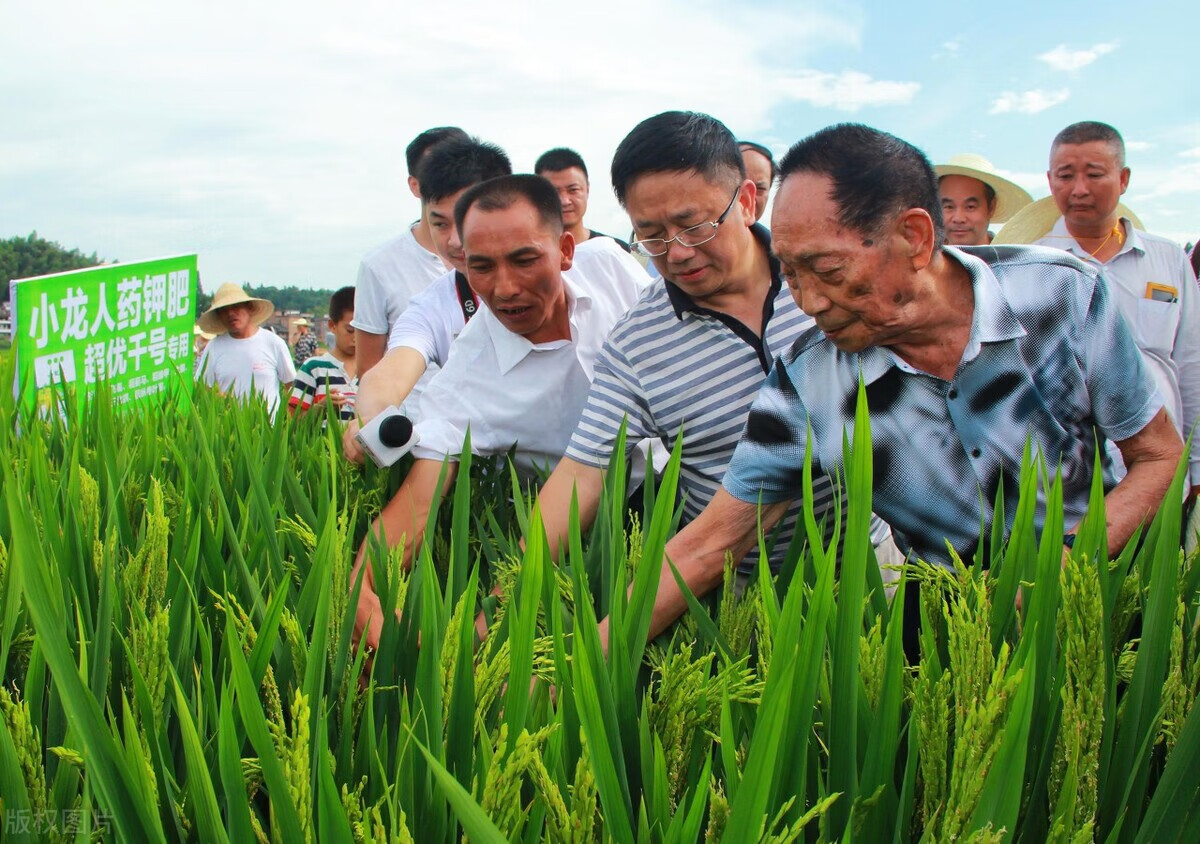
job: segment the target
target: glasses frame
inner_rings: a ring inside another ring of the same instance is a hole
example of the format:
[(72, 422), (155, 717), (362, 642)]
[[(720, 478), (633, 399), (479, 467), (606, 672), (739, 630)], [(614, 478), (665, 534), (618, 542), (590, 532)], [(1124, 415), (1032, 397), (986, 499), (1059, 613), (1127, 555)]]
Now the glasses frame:
[[(643, 256), (650, 258), (663, 256), (668, 252), (672, 243), (677, 242), (687, 248), (696, 248), (714, 239), (718, 233), (720, 225), (725, 221), (732, 210), (742, 190), (740, 184), (735, 191), (723, 213), (714, 221), (707, 221), (681, 230), (676, 235), (669, 239), (657, 238), (650, 238), (642, 240), (635, 240), (630, 244), (633, 249)], [(711, 227), (712, 231), (707, 237), (697, 241), (686, 242), (680, 238), (686, 237), (691, 233), (702, 230), (706, 227)], [(645, 246), (649, 243), (661, 243), (661, 251), (653, 251)]]

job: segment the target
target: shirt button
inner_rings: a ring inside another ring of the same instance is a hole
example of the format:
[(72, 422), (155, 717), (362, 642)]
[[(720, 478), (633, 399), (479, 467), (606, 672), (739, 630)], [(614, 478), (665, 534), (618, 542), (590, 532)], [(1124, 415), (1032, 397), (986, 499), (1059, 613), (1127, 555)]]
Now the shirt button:
[(977, 458), (981, 457), (981, 449), (977, 448), (973, 448), (971, 452), (972, 457)]
[(951, 389), (948, 394), (948, 398), (952, 400), (957, 398), (957, 394), (958, 394), (956, 389)]

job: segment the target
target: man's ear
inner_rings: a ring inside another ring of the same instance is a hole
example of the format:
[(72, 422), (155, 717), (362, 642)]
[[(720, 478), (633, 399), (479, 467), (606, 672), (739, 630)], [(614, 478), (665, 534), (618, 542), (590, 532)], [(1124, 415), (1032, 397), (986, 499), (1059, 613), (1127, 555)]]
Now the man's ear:
[(573, 236), (565, 230), (560, 237), (560, 249), (561, 253), (560, 270), (565, 271), (570, 269), (573, 264), (573, 258), (575, 250), (575, 241)]
[(1124, 167), (1121, 171), (1120, 178), (1121, 196), (1125, 193), (1128, 187), (1130, 179), (1131, 171), (1129, 167)]
[(743, 182), (740, 187), (737, 203), (742, 212), (745, 223), (748, 227), (756, 222), (756, 206), (755, 199), (757, 192), (757, 187), (753, 181), (747, 178)]
[(922, 270), (930, 263), (934, 251), (936, 226), (928, 212), (922, 208), (910, 208), (900, 214), (897, 223), (900, 234), (907, 246), (907, 255), (914, 270)]
[(408, 186), (413, 196), (419, 200), (421, 198), (420, 194), (419, 183), (416, 177), (410, 175), (407, 179)]

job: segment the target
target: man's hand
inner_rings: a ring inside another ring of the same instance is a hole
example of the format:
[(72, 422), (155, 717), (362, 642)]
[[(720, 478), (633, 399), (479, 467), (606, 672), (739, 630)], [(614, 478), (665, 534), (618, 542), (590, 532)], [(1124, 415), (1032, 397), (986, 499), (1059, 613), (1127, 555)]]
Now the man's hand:
[(364, 453), (361, 446), (355, 438), (360, 430), (360, 421), (356, 418), (348, 423), (343, 434), (343, 453), (346, 459), (352, 463), (360, 465), (364, 463)]

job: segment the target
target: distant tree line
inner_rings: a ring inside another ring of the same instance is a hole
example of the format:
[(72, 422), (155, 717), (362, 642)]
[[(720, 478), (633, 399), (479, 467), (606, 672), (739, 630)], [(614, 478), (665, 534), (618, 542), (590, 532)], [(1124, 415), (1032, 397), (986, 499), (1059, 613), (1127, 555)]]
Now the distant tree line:
[(77, 249), (66, 249), (56, 242), (43, 239), (35, 231), (24, 237), (17, 236), (0, 241), (0, 300), (7, 301), (9, 294), (9, 282), (13, 279), (19, 279), (84, 268), (104, 263), (94, 251), (91, 255), (85, 255)]

